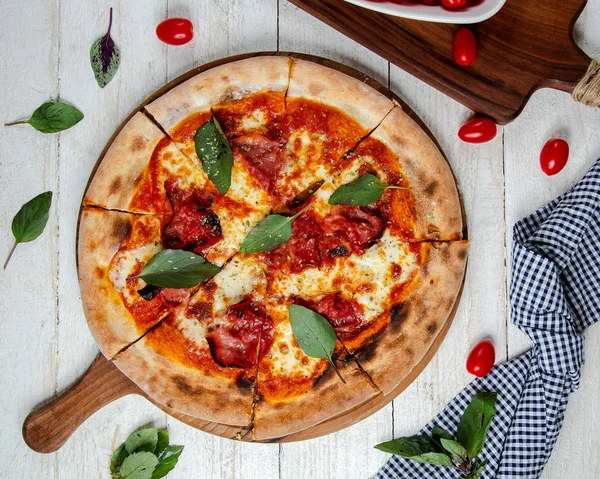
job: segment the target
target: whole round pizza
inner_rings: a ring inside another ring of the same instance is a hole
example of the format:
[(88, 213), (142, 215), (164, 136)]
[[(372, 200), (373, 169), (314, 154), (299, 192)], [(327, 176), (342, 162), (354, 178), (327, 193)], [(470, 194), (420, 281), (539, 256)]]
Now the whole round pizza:
[(398, 104), (357, 79), (310, 61), (282, 56), (262, 56), (229, 63), (207, 70), (168, 91), (133, 116), (113, 141), (92, 178), (84, 198), (79, 228), (78, 261), (82, 298), (89, 326), (103, 354), (156, 401), (188, 415), (252, 431), (255, 440), (278, 438), (312, 426), (395, 389), (423, 357), (452, 312), (462, 285), (468, 246), (463, 237), (462, 209), (451, 169), (432, 141)]

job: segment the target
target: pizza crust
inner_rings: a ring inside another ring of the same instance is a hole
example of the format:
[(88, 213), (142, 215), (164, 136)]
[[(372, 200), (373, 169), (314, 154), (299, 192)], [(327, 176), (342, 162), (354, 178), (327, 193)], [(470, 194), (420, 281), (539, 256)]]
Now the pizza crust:
[(305, 429), (341, 414), (355, 407), (376, 396), (379, 392), (358, 367), (354, 361), (336, 361), (337, 366), (345, 380), (345, 384), (340, 380), (330, 365), (323, 375), (316, 379), (314, 387), (303, 396), (294, 398), (284, 402), (273, 402), (260, 399), (255, 407), (254, 428), (254, 439), (259, 440), (274, 440)]
[(288, 88), (289, 72), (289, 58), (285, 56), (260, 56), (221, 65), (199, 74), (174, 88), (145, 107), (149, 114), (168, 132), (175, 128), (180, 122), (197, 113), (210, 111), (212, 107), (224, 103), (234, 101), (250, 94), (262, 91), (284, 92)]
[(323, 103), (337, 108), (356, 121), (369, 131), (376, 127), (392, 109), (394, 105), (390, 99), (363, 82), (333, 69), (308, 61), (295, 59), (292, 66), (289, 87), (287, 93), (287, 98), (301, 97)]
[[(95, 208), (83, 208), (79, 226), (78, 259), (79, 280), (84, 311), (90, 329), (102, 353), (109, 359), (113, 357), (122, 349), (140, 337), (146, 331), (139, 331), (134, 318), (124, 305), (122, 297), (115, 288), (109, 276), (110, 263), (120, 247), (130, 236), (134, 221), (142, 221), (150, 228), (160, 233), (160, 220), (150, 216), (135, 216), (127, 213), (108, 211)], [(154, 323), (160, 321), (161, 317), (156, 317)]]
[[(207, 376), (197, 369), (181, 364), (155, 352), (144, 337), (121, 353), (113, 360), (116, 366), (154, 400), (176, 411), (195, 417), (222, 424), (244, 427), (250, 426), (253, 395), (251, 385), (238, 385), (235, 381), (228, 378)], [(162, 324), (147, 334), (160, 336)]]
[(467, 262), (468, 240), (444, 243), (421, 243), (422, 268), (419, 274), (412, 282), (406, 300), (396, 306), (392, 312), (390, 324), (379, 337), (375, 338), (374, 342), (360, 352), (358, 359), (362, 367), (384, 394), (388, 394), (395, 389), (422, 359), (446, 322), (450, 317), (461, 290)]
[[(103, 158), (84, 196), (83, 205), (103, 207), (101, 208), (130, 211), (129, 205), (138, 184), (142, 179), (143, 174), (157, 145), (166, 136), (143, 113), (136, 113), (120, 132)], [(156, 213), (156, 209), (151, 204), (146, 208), (138, 208), (131, 212), (139, 213)]]
[(404, 174), (410, 185), (415, 200), (416, 212), (416, 241), (425, 241), (429, 240), (440, 241), (458, 240), (463, 238), (462, 210), (455, 180), (449, 165), (429, 136), (397, 105), (370, 136), (386, 144), (396, 155)]

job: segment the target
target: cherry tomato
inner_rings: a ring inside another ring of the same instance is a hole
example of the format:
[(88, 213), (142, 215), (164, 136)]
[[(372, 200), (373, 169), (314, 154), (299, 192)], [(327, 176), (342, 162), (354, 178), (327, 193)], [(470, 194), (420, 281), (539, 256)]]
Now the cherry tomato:
[(455, 33), (452, 46), (453, 56), (454, 59), (457, 64), (463, 66), (467, 66), (471, 64), (475, 61), (477, 54), (477, 41), (472, 31), (467, 28), (461, 28)]
[(437, 2), (437, 0), (419, 0), (419, 3), (426, 5), (435, 5)]
[(452, 9), (457, 8), (459, 8), (465, 6), (467, 2), (467, 0), (442, 0), (442, 5), (446, 8)]
[(464, 124), (459, 130), (458, 135), (461, 140), (468, 143), (485, 143), (495, 138), (497, 131), (497, 126), (491, 119), (483, 117), (477, 117)]
[(468, 372), (478, 377), (483, 377), (489, 373), (493, 367), (495, 362), (495, 349), (493, 343), (489, 340), (485, 340), (478, 343), (471, 351), (467, 359), (466, 368)]
[(171, 18), (165, 20), (158, 25), (156, 29), (156, 34), (161, 41), (170, 45), (182, 45), (187, 43), (193, 39), (193, 24), (188, 19), (182, 18)]
[(551, 176), (560, 172), (567, 163), (569, 155), (569, 145), (565, 140), (555, 138), (549, 140), (542, 149), (540, 156), (540, 165), (542, 170), (546, 175)]

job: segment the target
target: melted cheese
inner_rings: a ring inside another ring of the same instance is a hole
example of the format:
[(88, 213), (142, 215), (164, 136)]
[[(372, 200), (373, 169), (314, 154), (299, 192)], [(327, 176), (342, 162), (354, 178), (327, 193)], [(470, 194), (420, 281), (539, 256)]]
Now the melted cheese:
[(265, 126), (266, 126), (267, 120), (263, 111), (259, 110), (252, 111), (252, 115), (246, 116), (240, 121), (239, 128), (246, 131), (258, 130), (263, 131)]

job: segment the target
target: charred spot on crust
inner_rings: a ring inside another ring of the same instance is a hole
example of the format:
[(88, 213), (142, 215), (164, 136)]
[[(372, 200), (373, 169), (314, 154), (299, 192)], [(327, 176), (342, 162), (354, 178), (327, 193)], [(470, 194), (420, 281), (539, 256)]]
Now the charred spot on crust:
[(414, 351), (412, 348), (408, 347), (405, 347), (403, 351), (408, 358), (411, 359), (414, 357)]
[(136, 136), (132, 141), (131, 146), (131, 151), (135, 152), (144, 149), (146, 145), (146, 141), (144, 137), (140, 136)]
[(436, 323), (434, 321), (427, 326), (427, 331), (428, 335), (433, 335), (437, 329), (438, 327)]
[(430, 197), (434, 195), (439, 186), (439, 182), (437, 180), (433, 180), (424, 188), (424, 192), (426, 196)]
[(252, 389), (253, 383), (244, 377), (242, 376), (236, 380), (236, 385), (241, 389)]
[(112, 225), (112, 229), (111, 233), (112, 237), (117, 239), (121, 241), (127, 239), (131, 235), (132, 227), (131, 223), (128, 219), (122, 218), (117, 218)]
[(187, 381), (185, 377), (178, 375), (177, 376), (173, 376), (172, 379), (175, 385), (182, 393), (187, 394), (195, 394), (197, 393), (190, 385)]
[(465, 248), (463, 248), (459, 250), (457, 254), (458, 258), (462, 260), (466, 258), (467, 256), (467, 249)]
[(137, 291), (137, 292), (144, 300), (149, 301), (150, 301), (156, 297), (160, 292), (163, 288), (158, 286), (150, 285), (152, 284), (148, 284), (143, 288)]
[(389, 328), (394, 333), (399, 331), (403, 323), (407, 318), (410, 312), (410, 305), (406, 302), (395, 306), (391, 311)]
[(333, 258), (336, 257), (342, 257), (349, 256), (350, 252), (346, 246), (344, 245), (340, 245), (336, 247), (329, 251), (329, 256)]
[(103, 269), (98, 266), (96, 266), (94, 270), (96, 277), (100, 279), (104, 277), (105, 272), (104, 269)]
[(122, 183), (122, 178), (121, 176), (117, 176), (111, 183), (109, 187), (109, 193), (111, 194), (115, 194), (121, 189)]

